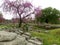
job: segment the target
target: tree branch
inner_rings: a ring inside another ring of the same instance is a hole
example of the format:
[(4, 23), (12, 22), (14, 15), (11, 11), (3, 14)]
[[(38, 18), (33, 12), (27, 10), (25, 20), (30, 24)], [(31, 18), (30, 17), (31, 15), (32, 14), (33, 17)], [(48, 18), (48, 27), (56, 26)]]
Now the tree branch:
[(34, 13), (34, 11), (31, 13), (30, 13), (23, 17), (23, 19)]

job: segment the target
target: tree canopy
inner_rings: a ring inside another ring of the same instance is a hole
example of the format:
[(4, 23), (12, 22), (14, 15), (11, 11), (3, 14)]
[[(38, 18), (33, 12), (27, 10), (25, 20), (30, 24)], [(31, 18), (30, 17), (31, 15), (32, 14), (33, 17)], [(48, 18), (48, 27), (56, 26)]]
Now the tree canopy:
[(51, 23), (58, 23), (58, 20), (60, 16), (60, 11), (55, 8), (49, 7), (48, 8), (42, 9), (42, 14), (40, 18), (39, 16), (39, 20), (40, 22)]

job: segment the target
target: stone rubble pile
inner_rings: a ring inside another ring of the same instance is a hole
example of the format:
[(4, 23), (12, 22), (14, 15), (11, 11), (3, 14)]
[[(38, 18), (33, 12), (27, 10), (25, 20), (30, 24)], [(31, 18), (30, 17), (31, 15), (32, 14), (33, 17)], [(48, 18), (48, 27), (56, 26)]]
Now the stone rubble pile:
[[(0, 31), (0, 45), (42, 45), (42, 42), (38, 41), (34, 39), (35, 40), (31, 39), (31, 37), (30, 33), (25, 33), (21, 35), (17, 34), (18, 33), (4, 31)], [(22, 34), (22, 31), (21, 32)]]
[(0, 45), (26, 45), (26, 41), (24, 37), (21, 36), (16, 34), (17, 33), (8, 32), (4, 31), (0, 31)]

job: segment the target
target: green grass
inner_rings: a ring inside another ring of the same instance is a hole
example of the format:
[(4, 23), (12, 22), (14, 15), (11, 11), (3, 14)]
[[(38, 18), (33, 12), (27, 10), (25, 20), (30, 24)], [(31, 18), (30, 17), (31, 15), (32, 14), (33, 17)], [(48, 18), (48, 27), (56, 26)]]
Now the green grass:
[(6, 25), (0, 25), (0, 29), (7, 29), (15, 27), (16, 26), (12, 24), (8, 24)]
[(34, 37), (36, 37), (42, 40), (43, 41), (43, 45), (50, 45), (55, 44), (60, 45), (60, 29), (54, 29), (52, 30), (48, 30), (48, 33), (40, 32), (42, 33), (35, 32), (31, 32), (31, 35)]

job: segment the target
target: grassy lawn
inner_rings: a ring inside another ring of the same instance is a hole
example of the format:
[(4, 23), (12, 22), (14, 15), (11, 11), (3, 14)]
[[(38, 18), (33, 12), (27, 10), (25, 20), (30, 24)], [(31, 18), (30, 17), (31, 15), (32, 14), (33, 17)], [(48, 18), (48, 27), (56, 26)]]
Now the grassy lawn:
[(42, 40), (43, 41), (43, 45), (54, 45), (52, 44), (60, 45), (60, 28), (58, 29), (48, 30), (47, 34), (46, 32), (37, 33), (39, 32), (31, 32), (31, 35), (34, 37), (36, 37)]

